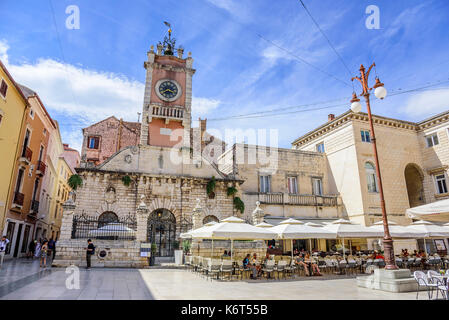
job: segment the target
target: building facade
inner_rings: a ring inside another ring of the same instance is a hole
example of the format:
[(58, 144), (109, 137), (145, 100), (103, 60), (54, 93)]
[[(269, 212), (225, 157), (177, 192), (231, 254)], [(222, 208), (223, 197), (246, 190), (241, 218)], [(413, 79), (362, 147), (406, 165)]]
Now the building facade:
[(0, 228), (4, 231), (6, 216), (9, 210), (9, 201), (11, 194), (12, 186), (15, 182), (15, 178), (14, 174), (19, 156), (22, 151), (19, 142), (24, 125), (26, 112), (29, 108), (27, 99), (23, 94), (20, 88), (1, 61), (0, 62), (0, 151), (0, 162), (2, 166), (0, 173)]
[(131, 146), (138, 145), (140, 140), (140, 123), (136, 122), (127, 122), (122, 119), (119, 120), (113, 116), (112, 116), (83, 129), (83, 141), (81, 154), (81, 158), (89, 165), (95, 166), (100, 164), (117, 152), (124, 148)]
[(19, 139), (20, 149), (20, 153), (13, 170), (14, 182), (11, 186), (8, 212), (6, 216), (6, 220), (4, 231), (10, 241), (6, 251), (7, 258), (24, 256), (27, 250), (29, 242), (33, 239), (36, 221), (38, 220), (42, 182), (47, 167), (45, 162), (49, 139), (49, 130), (55, 128), (55, 124), (50, 117), (38, 95), (30, 89), (20, 84), (20, 88), (27, 100), (30, 107), (26, 112), (24, 126)]
[[(406, 216), (405, 210), (409, 208), (449, 197), (447, 175), (449, 146), (448, 142), (449, 111), (417, 123), (377, 116), (373, 116), (376, 133), (379, 159), (387, 211), (389, 219), (400, 224), (409, 224), (412, 220)], [(293, 148), (299, 150), (310, 150), (323, 152), (328, 162), (336, 189), (340, 193), (350, 219), (361, 224), (370, 225), (382, 219), (374, 159), (367, 114), (349, 111), (331, 120), (317, 129), (310, 132), (294, 141)]]
[[(183, 59), (183, 49), (178, 49), (175, 57), (172, 44), (166, 42), (157, 46), (157, 52), (151, 47), (144, 65), (146, 72), (146, 81), (143, 105), (140, 138), (137, 143), (133, 142), (136, 134), (127, 141), (133, 144), (125, 147), (125, 143), (108, 142), (106, 149), (104, 136), (111, 130), (111, 138), (118, 131), (109, 124), (118, 124), (112, 117), (85, 129), (82, 157), (80, 167), (76, 169), (83, 182), (77, 190), (75, 200), (71, 199), (65, 204), (60, 239), (54, 265), (81, 264), (79, 256), (84, 256), (82, 248), (88, 236), (101, 232), (101, 227), (117, 224), (125, 227), (130, 236), (112, 240), (97, 236), (96, 243), (98, 254), (94, 259), (94, 266), (125, 266), (140, 267), (148, 264), (148, 260), (140, 255), (140, 244), (153, 242), (157, 247), (156, 255), (160, 257), (172, 257), (180, 234), (211, 220), (218, 220), (234, 215), (240, 215), (233, 202), (234, 196), (229, 196), (227, 191), (229, 187), (239, 188), (241, 181), (219, 171), (216, 165), (201, 155), (201, 138), (205, 130), (200, 128), (191, 129), (191, 104), (192, 98), (191, 83), (194, 72), (192, 56)], [(98, 156), (93, 156), (86, 146), (98, 146)], [(88, 143), (90, 137), (99, 137), (98, 142)]]

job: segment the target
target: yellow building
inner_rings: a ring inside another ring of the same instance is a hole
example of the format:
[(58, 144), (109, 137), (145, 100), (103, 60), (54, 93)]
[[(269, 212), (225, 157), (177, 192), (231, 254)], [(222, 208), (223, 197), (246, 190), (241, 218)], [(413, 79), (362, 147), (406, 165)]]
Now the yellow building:
[(6, 214), (9, 209), (7, 204), (10, 197), (11, 186), (15, 180), (13, 174), (17, 159), (21, 150), (21, 146), (19, 142), (24, 122), (25, 111), (27, 110), (28, 106), (27, 100), (18, 86), (15, 82), (2, 62), (0, 60), (0, 163), (1, 167), (0, 174), (0, 226), (2, 231), (4, 228)]
[(55, 239), (59, 238), (63, 212), (62, 205), (68, 199), (71, 189), (67, 182), (71, 175), (76, 173), (70, 166), (63, 155), (63, 146), (59, 132), (59, 126), (56, 134), (55, 135), (55, 144), (59, 147), (55, 152), (59, 154), (56, 170), (54, 174), (55, 179), (52, 184), (52, 190), (50, 198), (51, 199), (49, 213), (46, 220), (48, 227), (47, 232), (45, 236), (49, 239), (51, 238)]

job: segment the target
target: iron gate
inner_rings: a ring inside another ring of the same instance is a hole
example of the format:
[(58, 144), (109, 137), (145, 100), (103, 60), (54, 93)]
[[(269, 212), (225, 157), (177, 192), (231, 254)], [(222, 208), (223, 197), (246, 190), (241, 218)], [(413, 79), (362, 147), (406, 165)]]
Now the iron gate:
[(174, 250), (173, 245), (176, 238), (176, 218), (169, 210), (165, 209), (159, 209), (154, 211), (150, 214), (148, 218), (147, 229), (147, 234), (148, 242), (157, 244), (156, 256), (163, 257), (169, 257), (174, 256)]

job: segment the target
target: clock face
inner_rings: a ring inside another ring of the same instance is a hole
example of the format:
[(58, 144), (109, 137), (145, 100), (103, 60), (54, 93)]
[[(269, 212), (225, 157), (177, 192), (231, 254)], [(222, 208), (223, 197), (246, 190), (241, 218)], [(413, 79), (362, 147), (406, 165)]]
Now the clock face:
[(174, 99), (178, 94), (178, 88), (176, 84), (172, 81), (167, 80), (165, 81), (164, 81), (159, 85), (158, 90), (161, 96), (169, 100)]

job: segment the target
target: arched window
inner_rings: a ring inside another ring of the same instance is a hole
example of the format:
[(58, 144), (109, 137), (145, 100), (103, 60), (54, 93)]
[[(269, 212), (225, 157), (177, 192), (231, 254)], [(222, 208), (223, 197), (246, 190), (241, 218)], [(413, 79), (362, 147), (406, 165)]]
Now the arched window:
[(367, 184), (368, 192), (378, 192), (377, 180), (375, 167), (374, 166), (372, 163), (368, 162), (365, 163), (365, 168), (367, 180)]
[(110, 223), (118, 222), (118, 216), (113, 212), (108, 211), (101, 214), (98, 219), (98, 228), (100, 228)]
[(206, 216), (203, 220), (203, 225), (204, 225), (210, 222), (217, 222), (218, 224), (219, 220), (216, 216), (210, 215)]

